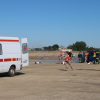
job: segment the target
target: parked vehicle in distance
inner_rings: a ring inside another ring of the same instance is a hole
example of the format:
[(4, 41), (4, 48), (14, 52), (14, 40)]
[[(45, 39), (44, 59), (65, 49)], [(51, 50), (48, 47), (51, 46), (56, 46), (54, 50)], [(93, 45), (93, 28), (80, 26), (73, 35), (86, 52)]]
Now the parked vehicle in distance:
[[(95, 65), (97, 61), (99, 65), (99, 58), (100, 54), (99, 56), (99, 51), (87, 51), (88, 53), (87, 59), (87, 63), (92, 62), (93, 62)], [(95, 58), (94, 56), (95, 53)]]

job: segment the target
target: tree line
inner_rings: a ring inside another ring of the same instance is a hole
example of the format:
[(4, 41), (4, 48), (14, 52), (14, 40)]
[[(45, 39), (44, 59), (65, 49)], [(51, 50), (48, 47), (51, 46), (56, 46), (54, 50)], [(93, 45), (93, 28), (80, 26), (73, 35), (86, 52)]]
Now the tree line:
[[(72, 49), (74, 51), (93, 51), (91, 50), (95, 51), (93, 50), (99, 50), (99, 49), (92, 47), (87, 46), (87, 44), (83, 41), (78, 41), (74, 43), (73, 44), (68, 46), (67, 49)], [(53, 51), (58, 50), (58, 49), (60, 46), (58, 44), (54, 44), (53, 46), (44, 46), (42, 50), (42, 48), (35, 48), (35, 51), (42, 51), (40, 50), (49, 51)], [(61, 46), (62, 47), (60, 48), (64, 48), (64, 46)]]
[(87, 44), (85, 42), (81, 41), (79, 42), (73, 43), (73, 44), (68, 46), (68, 47), (66, 48), (71, 49), (75, 51), (88, 51), (97, 50), (97, 48), (87, 46)]
[(43, 47), (45, 51), (46, 50), (51, 51), (58, 50), (59, 46), (58, 44), (54, 44), (55, 45), (51, 46), (46, 47), (48, 46)]

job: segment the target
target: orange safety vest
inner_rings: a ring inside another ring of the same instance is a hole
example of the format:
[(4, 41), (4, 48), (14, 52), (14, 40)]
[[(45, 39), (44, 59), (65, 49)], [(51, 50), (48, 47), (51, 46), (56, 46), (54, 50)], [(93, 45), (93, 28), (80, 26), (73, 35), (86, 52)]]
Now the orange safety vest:
[(71, 60), (71, 59), (68, 54), (65, 55), (69, 56), (65, 58), (65, 61)]
[(59, 53), (58, 57), (62, 57), (61, 53)]
[(68, 59), (71, 60), (70, 56)]
[(87, 57), (87, 51), (85, 54), (85, 57)]

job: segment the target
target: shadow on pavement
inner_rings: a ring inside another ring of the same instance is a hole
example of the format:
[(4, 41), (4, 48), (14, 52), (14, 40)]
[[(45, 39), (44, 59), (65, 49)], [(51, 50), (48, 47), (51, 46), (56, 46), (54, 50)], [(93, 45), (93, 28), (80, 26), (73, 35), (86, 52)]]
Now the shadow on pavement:
[(26, 74), (21, 72), (16, 72), (15, 75), (16, 76)]
[(96, 71), (100, 71), (100, 70), (94, 70)]
[[(0, 73), (0, 78), (5, 77), (9, 77), (8, 74), (9, 73)], [(26, 73), (16, 72), (15, 75), (16, 76), (22, 75)]]
[(90, 69), (76, 69), (79, 70), (85, 70), (96, 71), (100, 71), (100, 70)]
[(55, 63), (58, 64), (62, 64), (60, 63)]
[(68, 70), (62, 69), (58, 69), (62, 71), (66, 71)]

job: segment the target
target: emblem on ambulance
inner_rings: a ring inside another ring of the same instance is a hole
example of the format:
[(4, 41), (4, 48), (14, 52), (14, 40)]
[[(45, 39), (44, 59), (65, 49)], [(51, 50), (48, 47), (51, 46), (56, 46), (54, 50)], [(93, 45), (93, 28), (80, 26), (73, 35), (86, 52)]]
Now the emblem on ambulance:
[(25, 45), (23, 49), (24, 49), (25, 52), (26, 50), (26, 46)]

